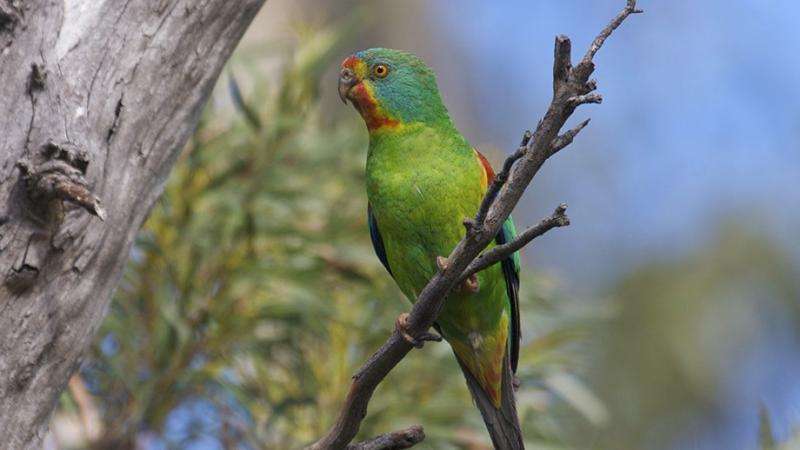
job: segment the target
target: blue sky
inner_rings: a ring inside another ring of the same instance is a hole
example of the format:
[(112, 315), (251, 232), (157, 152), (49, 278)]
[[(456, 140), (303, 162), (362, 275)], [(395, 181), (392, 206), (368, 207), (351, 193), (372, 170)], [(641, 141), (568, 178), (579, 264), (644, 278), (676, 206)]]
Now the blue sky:
[[(573, 225), (566, 230), (558, 230), (535, 243), (526, 256), (535, 267), (551, 270), (571, 290), (591, 298), (639, 264), (678, 256), (712, 239), (722, 223), (731, 220), (773, 239), (800, 262), (800, 211), (800, 32), (800, 2), (772, 1), (671, 0), (638, 2), (647, 13), (629, 18), (599, 53), (595, 75), (605, 103), (580, 108), (572, 120), (594, 119), (573, 145), (545, 166), (516, 213), (518, 226), (533, 223), (561, 201), (568, 202)], [(550, 99), (553, 36), (565, 33), (573, 39), (574, 60), (581, 56), (596, 33), (625, 3), (619, 0), (507, 1), (499, 8), (495, 2), (469, 1), (432, 3), (442, 37), (458, 57), (449, 61), (440, 79), (445, 99), (469, 96), (471, 108), (453, 111), (457, 122), (470, 125), (464, 131), (475, 145), (507, 151), (514, 149), (522, 130), (534, 126)], [(800, 366), (796, 325), (760, 308), (764, 336), (736, 358), (738, 366), (725, 381), (729, 395), (722, 413), (667, 444), (676, 449), (751, 449), (756, 444), (759, 400), (770, 408), (776, 437), (785, 439), (800, 416), (800, 387), (794, 377)]]
[[(540, 241), (531, 252), (535, 265), (551, 268), (583, 292), (605, 285), (624, 272), (656, 255), (671, 256), (706, 241), (722, 220), (732, 216), (780, 240), (796, 256), (800, 254), (796, 231), (800, 222), (797, 206), (800, 202), (800, 110), (800, 34), (796, 32), (800, 3), (787, 1), (709, 1), (674, 0), (639, 2), (646, 14), (630, 18), (599, 53), (595, 75), (605, 103), (584, 107), (575, 114), (575, 120), (591, 117), (593, 121), (570, 148), (546, 165), (525, 203), (517, 210), (518, 222), (531, 223), (561, 201), (569, 203), (573, 225)], [(575, 57), (581, 54), (598, 30), (618, 11), (623, 1), (507, 1), (499, 8), (495, 2), (469, 1), (432, 3), (435, 19), (452, 49), (462, 55), (456, 68), (445, 67), (441, 82), (445, 97), (470, 96), (474, 107), (466, 111), (453, 111), (457, 121), (476, 125), (463, 130), (477, 146), (513, 150), (521, 131), (534, 125), (547, 103), (550, 92), (553, 36), (562, 33), (572, 37)], [(470, 90), (449, 89), (451, 80), (465, 76)]]

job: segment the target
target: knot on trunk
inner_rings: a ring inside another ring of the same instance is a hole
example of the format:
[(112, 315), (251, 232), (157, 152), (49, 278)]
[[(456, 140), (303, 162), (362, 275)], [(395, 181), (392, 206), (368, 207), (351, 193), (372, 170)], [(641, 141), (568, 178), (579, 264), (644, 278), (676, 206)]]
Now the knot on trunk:
[(17, 163), (26, 186), (28, 195), (37, 211), (46, 217), (53, 217), (52, 213), (60, 214), (60, 207), (62, 202), (66, 201), (78, 206), (101, 219), (105, 220), (105, 213), (100, 201), (91, 191), (85, 178), (89, 162), (87, 153), (73, 144), (57, 144), (50, 142), (44, 145), (40, 153), (39, 163), (34, 163), (28, 160), (22, 160)]
[(31, 72), (29, 78), (28, 87), (28, 91), (30, 95), (35, 91), (42, 90), (44, 89), (47, 81), (47, 72), (43, 66), (35, 63), (31, 64)]
[(14, 9), (15, 3), (13, 1), (11, 6), (5, 6), (0, 3), (0, 32), (13, 32), (20, 19), (18, 12)]

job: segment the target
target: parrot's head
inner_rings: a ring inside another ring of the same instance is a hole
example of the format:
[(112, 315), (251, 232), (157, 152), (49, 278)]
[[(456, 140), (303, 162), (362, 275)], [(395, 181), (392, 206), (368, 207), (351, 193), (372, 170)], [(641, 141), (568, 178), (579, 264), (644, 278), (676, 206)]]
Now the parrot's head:
[(419, 58), (412, 54), (396, 50), (381, 48), (374, 48), (355, 53), (344, 60), (341, 66), (338, 88), (339, 94), (345, 104), (349, 99), (361, 115), (370, 131), (401, 126), (412, 123), (424, 123), (428, 125), (450, 124), (450, 119), (441, 99), (433, 71)]

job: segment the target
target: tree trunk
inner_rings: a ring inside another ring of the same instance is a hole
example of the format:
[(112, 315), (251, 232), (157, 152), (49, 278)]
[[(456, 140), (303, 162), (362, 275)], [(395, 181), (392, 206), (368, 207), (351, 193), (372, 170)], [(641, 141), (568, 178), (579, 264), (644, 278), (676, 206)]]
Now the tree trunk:
[(168, 173), (196, 123), (223, 65), (265, 0), (0, 0), (0, 447), (4, 449), (39, 449), (58, 396), (77, 367), (106, 313), (110, 298), (118, 283), (137, 231), (161, 192)]

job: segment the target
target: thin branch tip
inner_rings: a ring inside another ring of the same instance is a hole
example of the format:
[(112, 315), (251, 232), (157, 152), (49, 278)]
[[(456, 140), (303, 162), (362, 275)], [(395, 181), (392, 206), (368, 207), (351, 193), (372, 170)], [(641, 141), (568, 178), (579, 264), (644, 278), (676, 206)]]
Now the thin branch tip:
[(540, 225), (544, 223), (552, 223), (556, 227), (561, 227), (570, 225), (570, 221), (566, 213), (568, 207), (566, 203), (560, 203), (555, 209), (553, 213), (549, 218), (543, 219)]
[(559, 151), (572, 143), (576, 135), (586, 127), (589, 123), (591, 119), (587, 118), (576, 126), (556, 138), (553, 142), (551, 148), (551, 152), (554, 153)]
[(583, 104), (587, 104), (591, 103), (598, 104), (602, 103), (603, 99), (599, 93), (593, 92), (589, 93), (570, 97), (568, 100), (573, 106), (578, 106)]
[(570, 225), (570, 218), (566, 215), (567, 205), (566, 203), (560, 203), (556, 208), (553, 214), (552, 218), (557, 222), (556, 226), (561, 227)]
[(629, 9), (631, 14), (637, 14), (642, 13), (645, 11), (636, 7), (637, 0), (628, 0), (627, 4), (627, 8)]
[(410, 448), (426, 439), (423, 427), (419, 425), (414, 425), (406, 429), (380, 435), (366, 441), (360, 443), (347, 445), (346, 450), (386, 450), (405, 449)]
[(592, 71), (588, 65), (592, 60), (595, 55), (603, 45), (608, 37), (622, 24), (629, 15), (642, 13), (644, 11), (636, 8), (636, 0), (628, 0), (624, 9), (599, 33), (582, 59), (580, 64), (581, 68), (579, 76), (588, 78)]

